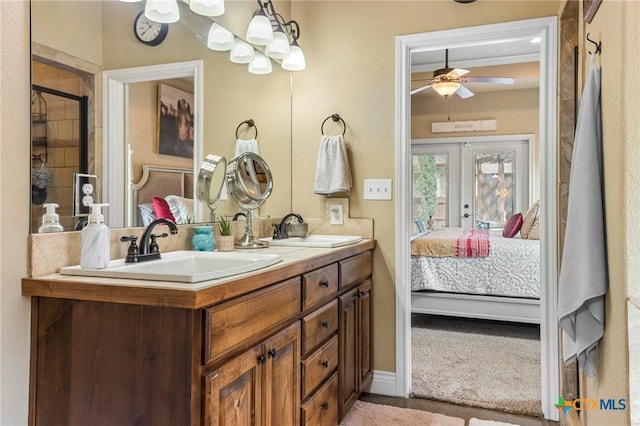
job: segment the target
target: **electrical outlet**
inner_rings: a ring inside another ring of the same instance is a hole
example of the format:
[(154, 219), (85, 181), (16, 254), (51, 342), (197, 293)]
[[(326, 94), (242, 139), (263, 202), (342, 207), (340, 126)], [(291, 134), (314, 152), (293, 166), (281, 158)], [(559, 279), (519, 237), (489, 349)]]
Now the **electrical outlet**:
[(344, 221), (343, 214), (343, 206), (341, 205), (330, 205), (329, 211), (330, 215), (330, 224), (333, 225), (343, 225)]
[(364, 179), (364, 200), (392, 200), (392, 179)]

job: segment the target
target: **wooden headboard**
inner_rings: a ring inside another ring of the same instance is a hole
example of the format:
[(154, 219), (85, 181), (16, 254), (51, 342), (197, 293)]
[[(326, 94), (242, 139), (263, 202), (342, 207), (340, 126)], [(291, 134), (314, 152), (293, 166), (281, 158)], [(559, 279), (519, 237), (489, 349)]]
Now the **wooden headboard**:
[(152, 203), (153, 196), (163, 198), (169, 195), (176, 195), (188, 198), (193, 198), (194, 185), (193, 170), (173, 167), (149, 165), (142, 165), (143, 175), (139, 182), (132, 184), (131, 204), (132, 206), (131, 210), (137, 217), (137, 207), (139, 204)]

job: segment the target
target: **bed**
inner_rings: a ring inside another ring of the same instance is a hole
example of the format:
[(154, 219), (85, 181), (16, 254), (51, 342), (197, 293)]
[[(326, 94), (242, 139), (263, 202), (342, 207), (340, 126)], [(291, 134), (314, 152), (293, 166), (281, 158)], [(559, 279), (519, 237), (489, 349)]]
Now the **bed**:
[(146, 226), (152, 221), (161, 216), (154, 205), (153, 198), (158, 198), (162, 204), (169, 208), (176, 223), (181, 224), (192, 221), (194, 214), (193, 200), (194, 186), (193, 170), (173, 167), (150, 165), (142, 165), (143, 174), (140, 181), (131, 185), (130, 223), (134, 226)]
[(478, 256), (470, 251), (461, 255), (441, 249), (420, 249), (440, 238), (442, 233), (461, 232), (462, 228), (445, 228), (445, 229), (419, 234), (412, 239), (411, 273), (412, 313), (421, 313), (531, 323), (540, 323), (540, 253), (539, 240), (522, 239), (518, 236), (513, 238), (504, 238), (500, 230), (480, 231), (486, 233), (489, 248)]

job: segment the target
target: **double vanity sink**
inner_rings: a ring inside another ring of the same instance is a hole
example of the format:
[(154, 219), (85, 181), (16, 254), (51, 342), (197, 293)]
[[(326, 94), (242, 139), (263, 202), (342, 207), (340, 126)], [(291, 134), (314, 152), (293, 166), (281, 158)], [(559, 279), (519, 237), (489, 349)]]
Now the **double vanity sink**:
[[(108, 267), (103, 269), (84, 269), (78, 266), (61, 267), (60, 274), (65, 275), (148, 280), (193, 283), (222, 278), (254, 271), (271, 266), (283, 260), (280, 254), (263, 253), (259, 250), (244, 251), (220, 252), (188, 251), (178, 251), (163, 253), (161, 259), (127, 264), (121, 259), (111, 261)], [(281, 246), (319, 248), (331, 248), (354, 244), (361, 241), (361, 237), (347, 236), (317, 235), (310, 235), (304, 238), (295, 237), (279, 240), (267, 239), (272, 246)]]

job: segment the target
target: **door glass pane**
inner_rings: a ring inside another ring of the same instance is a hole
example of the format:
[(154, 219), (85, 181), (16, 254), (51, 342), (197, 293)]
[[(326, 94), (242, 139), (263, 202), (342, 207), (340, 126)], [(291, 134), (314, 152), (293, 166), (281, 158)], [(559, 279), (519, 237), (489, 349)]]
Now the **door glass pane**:
[(448, 221), (448, 189), (449, 159), (447, 154), (440, 154), (436, 155), (413, 155), (412, 161), (413, 165), (413, 205), (414, 233), (420, 231), (415, 221), (420, 221), (428, 228), (430, 217), (432, 220), (432, 227), (435, 229), (449, 226)]
[(514, 152), (485, 153), (475, 153), (475, 180), (474, 185), (475, 189), (476, 227), (483, 228), (502, 228), (507, 220), (514, 212), (514, 191), (515, 187)]

